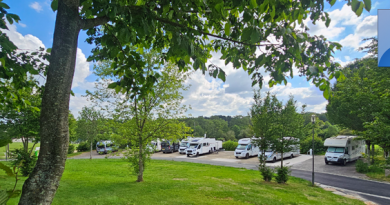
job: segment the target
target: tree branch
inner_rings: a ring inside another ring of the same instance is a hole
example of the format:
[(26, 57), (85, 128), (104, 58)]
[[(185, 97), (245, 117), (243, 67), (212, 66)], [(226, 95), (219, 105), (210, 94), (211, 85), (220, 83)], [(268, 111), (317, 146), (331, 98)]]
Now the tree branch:
[(239, 41), (233, 39), (220, 36), (209, 33), (202, 31), (194, 29), (178, 23), (167, 20), (167, 19), (156, 17), (156, 20), (158, 20), (164, 23), (172, 25), (178, 27), (180, 27), (195, 31), (202, 33), (202, 34), (210, 36), (221, 39), (236, 43), (244, 45), (253, 46), (258, 46), (275, 45), (280, 45), (278, 44), (271, 44), (273, 43), (265, 44), (252, 44)]
[(80, 28), (82, 29), (86, 29), (93, 28), (93, 27), (105, 24), (109, 22), (109, 18), (106, 16), (101, 16), (103, 17), (99, 17), (91, 19), (82, 19), (80, 25), (81, 23)]

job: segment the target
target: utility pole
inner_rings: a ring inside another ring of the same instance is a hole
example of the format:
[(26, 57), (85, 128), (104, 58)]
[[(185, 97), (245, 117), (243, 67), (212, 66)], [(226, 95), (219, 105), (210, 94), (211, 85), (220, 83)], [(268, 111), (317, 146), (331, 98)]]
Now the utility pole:
[(312, 132), (313, 136), (312, 141), (312, 185), (314, 188), (314, 130), (315, 120), (316, 116), (314, 115), (311, 116), (311, 121), (313, 125)]

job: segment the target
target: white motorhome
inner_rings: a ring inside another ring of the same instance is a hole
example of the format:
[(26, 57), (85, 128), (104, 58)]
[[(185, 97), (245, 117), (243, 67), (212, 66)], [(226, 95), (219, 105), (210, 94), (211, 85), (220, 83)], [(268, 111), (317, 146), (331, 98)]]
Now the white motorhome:
[(180, 144), (179, 151), (180, 154), (186, 154), (186, 150), (189, 146), (190, 145), (190, 141), (194, 138), (190, 137), (186, 137), (188, 138), (182, 140)]
[(190, 141), (189, 146), (186, 150), (187, 157), (192, 156), (199, 156), (200, 154), (211, 153), (221, 148), (222, 144), (222, 142), (220, 141), (216, 141), (215, 138), (194, 138)]
[(324, 146), (328, 147), (327, 151), (325, 155), (325, 162), (326, 164), (333, 163), (337, 163), (341, 164), (346, 165), (347, 162), (350, 162), (356, 160), (362, 156), (362, 153), (365, 153), (365, 141), (363, 140), (359, 140), (355, 139), (359, 136), (350, 136), (340, 135), (336, 137), (327, 138), (324, 143)]
[(161, 150), (161, 142), (158, 137), (157, 139), (152, 141), (147, 145), (147, 150), (148, 148), (150, 152), (160, 152)]
[(247, 159), (251, 156), (257, 156), (259, 153), (259, 147), (253, 144), (253, 140), (257, 139), (255, 138), (243, 138), (238, 141), (238, 145), (236, 149), (235, 148), (234, 156), (237, 158), (241, 157), (245, 157)]
[[(282, 154), (275, 151), (269, 148), (265, 152), (266, 161), (269, 162), (276, 162), (276, 161), (281, 159), (282, 158)], [(290, 146), (291, 147), (291, 151), (283, 153), (283, 158), (292, 158), (296, 156), (300, 155), (300, 146), (299, 144), (295, 144)], [(284, 137), (284, 140), (293, 140), (298, 142), (299, 140), (299, 139), (288, 137)], [(258, 157), (260, 157), (262, 153), (261, 149), (258, 154)], [(272, 146), (273, 145), (269, 146), (272, 147)]]

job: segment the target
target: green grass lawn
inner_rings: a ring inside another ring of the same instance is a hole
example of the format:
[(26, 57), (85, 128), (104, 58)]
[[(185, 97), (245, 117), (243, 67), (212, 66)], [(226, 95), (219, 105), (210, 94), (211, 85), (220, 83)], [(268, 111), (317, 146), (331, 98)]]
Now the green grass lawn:
[[(9, 146), (10, 151), (15, 150), (13, 149), (18, 149), (23, 148), (23, 143), (21, 142), (12, 142), (14, 143), (10, 143)], [(6, 146), (2, 147), (0, 147), (0, 159), (5, 159)], [(32, 147), (34, 143), (29, 142), (29, 148), (31, 148)], [(39, 147), (40, 145), (40, 143), (37, 143), (34, 148), (34, 152), (35, 151), (35, 147)]]
[[(283, 185), (272, 182), (268, 183), (263, 181), (258, 171), (243, 169), (182, 162), (152, 160), (145, 171), (144, 182), (140, 183), (135, 182), (136, 176), (130, 175), (128, 164), (120, 159), (96, 159), (92, 160), (67, 160), (65, 171), (53, 203), (58, 205), (97, 204), (174, 204), (268, 204), (272, 205), (283, 204), (365, 204), (362, 202), (336, 195), (317, 187), (310, 187), (308, 181), (292, 177), (288, 183)], [(5, 178), (5, 173), (0, 172), (1, 188), (11, 188), (14, 182), (9, 178)], [(12, 199), (8, 204), (17, 204), (18, 199)], [(18, 187), (22, 188), (22, 183), (18, 183)]]

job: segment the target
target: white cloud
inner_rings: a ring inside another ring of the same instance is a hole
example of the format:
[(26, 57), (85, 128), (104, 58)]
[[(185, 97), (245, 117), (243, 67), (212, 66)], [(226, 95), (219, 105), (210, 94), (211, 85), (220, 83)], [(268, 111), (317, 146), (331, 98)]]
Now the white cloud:
[(26, 27), (27, 25), (20, 22), (18, 24), (22, 27)]
[(82, 109), (82, 107), (87, 106), (91, 106), (92, 104), (91, 102), (87, 101), (87, 98), (85, 97), (83, 97), (79, 94), (74, 95), (76, 96), (70, 96), (70, 101), (69, 108), (73, 115), (77, 118), (79, 115), (79, 113)]
[(30, 51), (39, 49), (39, 47), (41, 47), (45, 48), (45, 47), (42, 41), (38, 38), (30, 34), (24, 35), (24, 36), (18, 32), (15, 24), (11, 25), (7, 25), (9, 29), (10, 30), (3, 30), (3, 32), (7, 34), (7, 35), (10, 39), (19, 49), (28, 50)]
[[(85, 78), (89, 76), (91, 73), (91, 71), (89, 69), (90, 65), (85, 55), (79, 47), (77, 50), (76, 63), (76, 65), (75, 72), (72, 85), (72, 88), (76, 87), (89, 82), (85, 82)], [(90, 83), (88, 84), (92, 84), (94, 83)]]
[(355, 30), (353, 34), (349, 34), (348, 36), (338, 42), (344, 47), (348, 47), (350, 48), (357, 49), (365, 45), (369, 44), (371, 42), (362, 42), (363, 39), (366, 38), (372, 37), (377, 35), (377, 16), (367, 16), (357, 25)]
[(42, 5), (41, 7), (40, 3), (36, 2), (34, 2), (29, 5), (32, 9), (33, 9), (39, 13), (41, 10), (42, 12)]

